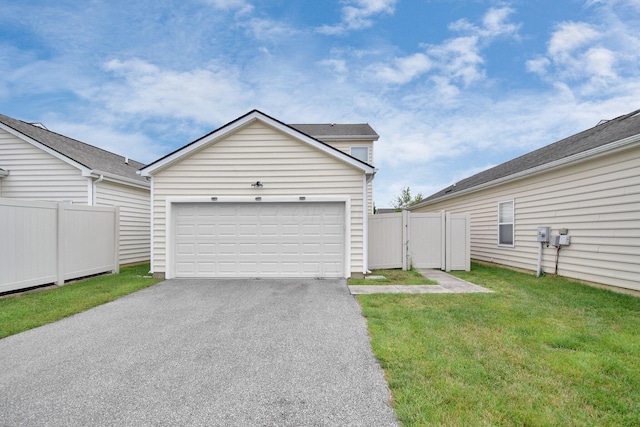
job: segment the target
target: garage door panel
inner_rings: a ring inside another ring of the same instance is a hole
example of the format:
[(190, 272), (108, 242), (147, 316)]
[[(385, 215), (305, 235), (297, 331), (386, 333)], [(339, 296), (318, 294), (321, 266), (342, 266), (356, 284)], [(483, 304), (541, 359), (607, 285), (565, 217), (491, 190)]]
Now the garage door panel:
[(175, 235), (175, 269), (177, 277), (319, 277), (342, 277), (344, 273), (344, 203), (326, 203), (305, 202), (301, 203), (195, 203), (175, 205), (174, 225)]

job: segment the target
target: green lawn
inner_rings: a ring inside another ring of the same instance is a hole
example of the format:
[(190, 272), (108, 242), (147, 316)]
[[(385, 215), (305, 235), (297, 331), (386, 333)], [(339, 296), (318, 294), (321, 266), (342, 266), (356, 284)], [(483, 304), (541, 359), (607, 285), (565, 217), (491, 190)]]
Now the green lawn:
[(149, 272), (149, 264), (135, 266), (122, 268), (120, 274), (99, 276), (60, 287), (13, 296), (0, 298), (0, 338), (14, 334), (46, 324), (83, 311), (152, 285), (161, 280), (143, 277)]
[(491, 294), (385, 294), (358, 296), (369, 325), (374, 351), (382, 366), (392, 392), (394, 408), (403, 425), (464, 426), (640, 426), (640, 298), (614, 293), (549, 276), (538, 279), (531, 275), (473, 263), (472, 271), (455, 273), (459, 277), (495, 291)]
[(436, 284), (436, 282), (428, 279), (415, 270), (404, 271), (400, 269), (381, 269), (377, 270), (373, 270), (370, 276), (384, 276), (385, 279), (348, 279), (348, 285), (415, 285)]

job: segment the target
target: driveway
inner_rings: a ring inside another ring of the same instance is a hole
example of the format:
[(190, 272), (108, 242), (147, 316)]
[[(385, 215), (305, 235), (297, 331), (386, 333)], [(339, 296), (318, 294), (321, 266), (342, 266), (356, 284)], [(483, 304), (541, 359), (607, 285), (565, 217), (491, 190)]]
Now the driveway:
[(131, 295), (55, 323), (0, 340), (0, 425), (106, 425), (345, 426), (392, 426), (398, 424), (389, 405), (390, 398), (382, 371), (372, 353), (365, 323), (357, 303), (349, 293), (344, 280), (236, 280), (169, 280)]

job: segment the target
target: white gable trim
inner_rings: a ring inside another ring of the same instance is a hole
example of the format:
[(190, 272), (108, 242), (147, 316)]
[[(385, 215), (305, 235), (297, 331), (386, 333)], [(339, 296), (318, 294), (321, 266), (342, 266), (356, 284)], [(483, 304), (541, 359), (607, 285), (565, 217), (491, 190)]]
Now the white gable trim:
[(54, 150), (43, 144), (21, 133), (12, 128), (0, 123), (0, 128), (20, 139), (26, 142), (31, 144), (36, 147), (80, 170), (82, 175), (89, 177), (91, 174), (91, 170), (85, 166)]
[(361, 170), (367, 174), (373, 174), (375, 171), (373, 167), (351, 157), (340, 151), (302, 133), (256, 110), (251, 112), (207, 135), (153, 163), (146, 167), (142, 168), (140, 172), (142, 176), (150, 176), (159, 171), (179, 161), (183, 158), (205, 146), (219, 141), (242, 128), (256, 121), (262, 122), (288, 135), (356, 168)]

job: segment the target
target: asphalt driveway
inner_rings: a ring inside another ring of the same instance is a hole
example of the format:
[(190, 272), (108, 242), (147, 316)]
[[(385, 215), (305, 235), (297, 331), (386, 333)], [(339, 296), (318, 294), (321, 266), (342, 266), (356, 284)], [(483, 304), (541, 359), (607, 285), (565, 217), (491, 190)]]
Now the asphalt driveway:
[(342, 280), (236, 280), (170, 280), (64, 320), (0, 340), (0, 425), (84, 425), (107, 425), (344, 426), (397, 426), (382, 371), (372, 353), (366, 326), (358, 305)]

